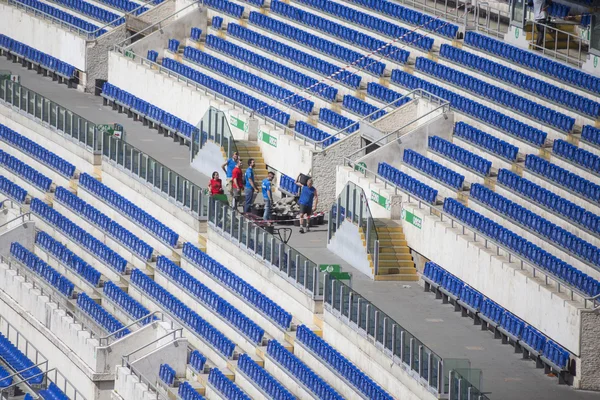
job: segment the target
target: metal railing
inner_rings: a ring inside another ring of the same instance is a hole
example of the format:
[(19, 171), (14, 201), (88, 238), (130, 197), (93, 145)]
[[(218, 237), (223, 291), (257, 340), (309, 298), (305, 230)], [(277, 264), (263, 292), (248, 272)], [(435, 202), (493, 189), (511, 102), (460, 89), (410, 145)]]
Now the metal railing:
[(60, 105), (37, 93), (17, 83), (10, 80), (0, 80), (0, 103), (18, 110), (23, 113), (32, 117), (36, 120), (58, 132), (64, 136), (85, 147), (95, 154), (100, 154), (102, 144), (98, 137), (95, 124)]
[(510, 14), (497, 9), (492, 9), (488, 2), (478, 3), (475, 6), (475, 30), (483, 32), (491, 36), (494, 36), (502, 39), (507, 32), (510, 24)]
[[(99, 343), (98, 347), (106, 347), (110, 345), (111, 341), (120, 339), (116, 337), (119, 333), (135, 326), (139, 323), (143, 322), (154, 317), (158, 314), (162, 315), (160, 320), (164, 322), (164, 313), (161, 311), (154, 311), (140, 318), (105, 336), (98, 338)], [(173, 323), (171, 320), (171, 329), (173, 329)]]
[[(559, 29), (553, 23), (542, 23), (529, 20), (532, 29), (529, 44), (531, 49), (540, 51), (545, 56), (580, 67), (586, 62), (588, 53), (583, 49), (588, 47), (589, 41), (576, 34)], [(538, 27), (543, 27), (545, 33), (541, 45), (537, 45), (536, 32), (539, 35)], [(547, 38), (549, 34), (553, 43), (548, 49), (549, 44)], [(567, 48), (558, 48), (564, 46), (565, 44)], [(584, 42), (588, 42), (586, 45)]]
[(274, 234), (269, 232), (265, 227), (241, 214), (224, 203), (210, 197), (208, 222), (216, 230), (243, 249), (254, 255), (299, 289), (307, 294), (313, 299), (318, 300), (322, 299), (323, 291), (323, 282), (320, 276), (318, 265), (279, 238)]
[(198, 126), (198, 130), (193, 132), (192, 145), (192, 159), (197, 155), (199, 150), (203, 148), (207, 140), (214, 142), (224, 149), (227, 159), (231, 158), (233, 154), (238, 151), (237, 146), (229, 125), (230, 122), (224, 112), (212, 106), (211, 106), (205, 114)]
[(22, 224), (23, 223), (27, 222), (25, 220), (27, 217), (27, 221), (31, 221), (31, 213), (27, 212), (28, 213), (24, 213), (8, 221), (1, 225), (0, 224), (0, 229), (10, 224), (11, 223), (20, 219), (22, 220)]

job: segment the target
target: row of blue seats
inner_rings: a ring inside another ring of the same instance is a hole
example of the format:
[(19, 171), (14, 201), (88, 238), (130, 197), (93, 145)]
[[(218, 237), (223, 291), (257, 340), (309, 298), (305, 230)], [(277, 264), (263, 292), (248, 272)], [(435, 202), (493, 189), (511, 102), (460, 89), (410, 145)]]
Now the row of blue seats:
[(547, 9), (547, 13), (551, 16), (557, 18), (564, 18), (568, 16), (570, 9), (570, 7), (564, 4), (552, 2)]
[(236, 81), (268, 96), (274, 99), (278, 100), (303, 113), (310, 114), (313, 110), (314, 106), (314, 102), (291, 91), (260, 77), (210, 55), (192, 47), (188, 46), (184, 50), (184, 58), (193, 61), (198, 64)]
[(217, 391), (223, 395), (222, 399), (223, 398), (230, 400), (251, 400), (251, 398), (246, 394), (230, 379), (217, 368), (212, 368), (209, 374), (208, 381)]
[(236, 308), (220, 296), (170, 260), (163, 256), (159, 256), (157, 262), (157, 269), (172, 279), (177, 284), (181, 287), (193, 298), (197, 299), (206, 308), (210, 309), (234, 327), (252, 342), (260, 345), (264, 336), (264, 330)]
[(348, 0), (351, 2), (381, 13), (408, 24), (416, 26), (420, 29), (425, 30), (452, 39), (456, 38), (458, 31), (458, 26), (436, 17), (430, 15), (426, 13), (422, 13), (409, 7), (405, 7), (392, 1), (380, 0)]
[(306, 88), (312, 93), (329, 101), (335, 101), (338, 93), (338, 89), (320, 82), (316, 79), (302, 73), (294, 69), (281, 64), (225, 40), (214, 35), (207, 35), (206, 40), (206, 46), (217, 50), (258, 68), (259, 70), (268, 72), (283, 80), (303, 89)]
[(36, 198), (32, 200), (30, 210), (46, 222), (62, 232), (66, 236), (84, 248), (116, 272), (122, 274), (125, 272), (127, 261), (122, 257), (107, 246), (80, 227), (47, 205), (41, 200)]
[(63, 6), (71, 9), (79, 13), (90, 17), (106, 24), (110, 24), (115, 27), (125, 23), (125, 18), (117, 14), (82, 0), (53, 0)]
[(492, 164), (490, 161), (444, 139), (437, 136), (429, 136), (428, 141), (429, 149), (441, 154), (466, 167), (467, 168), (485, 176), (489, 175)]
[(10, 253), (12, 257), (20, 262), (65, 296), (71, 298), (73, 294), (75, 286), (72, 282), (42, 260), (23, 246), (17, 242), (12, 242), (10, 248)]
[(102, 90), (104, 95), (125, 105), (130, 107), (138, 113), (156, 122), (161, 124), (165, 127), (180, 133), (187, 138), (191, 138), (193, 133), (199, 129), (191, 124), (141, 99), (105, 81)]
[(320, 399), (325, 400), (341, 400), (344, 398), (339, 394), (316, 373), (289, 351), (285, 347), (275, 340), (270, 340), (267, 347), (267, 354), (284, 369), (296, 379), (300, 381), (305, 387)]
[(563, 187), (596, 203), (600, 202), (600, 185), (581, 177), (551, 163), (540, 157), (533, 154), (526, 155), (525, 166), (526, 169), (550, 180)]
[(281, 111), (265, 102), (254, 97), (244, 92), (202, 73), (195, 69), (187, 66), (171, 58), (163, 58), (162, 63), (163, 67), (173, 71), (203, 86), (235, 101), (263, 116), (273, 119), (275, 121), (287, 126), (289, 122), (290, 118), (289, 114)]
[(0, 332), (0, 358), (14, 371), (19, 372), (19, 376), (29, 384), (38, 385), (42, 384), (45, 378), (40, 368), (34, 365), (33, 361), (28, 358), (26, 354), (22, 353), (17, 346), (13, 345), (11, 341)]
[(204, 4), (208, 7), (214, 8), (227, 14), (237, 18), (241, 18), (245, 8), (233, 2), (226, 0), (204, 0)]
[(321, 75), (328, 77), (352, 88), (358, 88), (362, 79), (360, 75), (344, 70), (333, 64), (308, 53), (298, 50), (293, 47), (273, 39), (267, 36), (260, 34), (240, 25), (230, 23), (227, 27), (227, 33), (230, 35), (269, 52), (277, 56), (291, 61), (294, 63), (316, 72)]
[(465, 44), (495, 55), (504, 59), (509, 62), (517, 64), (573, 85), (582, 89), (593, 93), (600, 94), (600, 78), (584, 72), (580, 70), (542, 56), (532, 51), (521, 49), (515, 46), (508, 44), (503, 41), (472, 31), (468, 31), (465, 36)]
[(600, 114), (600, 103), (551, 84), (541, 79), (538, 79), (522, 72), (517, 71), (512, 68), (493, 61), (487, 58), (479, 56), (447, 44), (443, 44), (440, 49), (440, 56), (444, 58), (487, 75), (495, 80), (498, 79), (507, 83), (518, 87), (529, 92), (590, 116), (595, 117)]
[(69, 400), (69, 397), (52, 381), (48, 386), (48, 388), (40, 391), (38, 394), (45, 400)]
[(423, 57), (418, 57), (415, 64), (415, 68), (428, 74), (450, 83), (456, 86), (461, 90), (468, 91), (474, 94), (485, 98), (510, 110), (514, 110), (521, 113), (529, 116), (543, 123), (565, 132), (570, 132), (573, 128), (575, 119), (532, 101), (489, 83), (483, 81), (472, 76)]
[(555, 140), (553, 144), (553, 152), (554, 154), (567, 159), (578, 165), (595, 173), (600, 173), (600, 157), (584, 149), (578, 147), (564, 140)]
[(273, 321), (283, 329), (289, 329), (292, 321), (292, 315), (251, 285), (219, 263), (190, 243), (186, 242), (183, 248), (183, 256), (195, 266), (201, 269), (206, 273), (236, 293)]
[(282, 173), (280, 173), (280, 178), (279, 187), (283, 189), (287, 192), (296, 195), (300, 194), (299, 193), (299, 187), (296, 183), (295, 179), (286, 175)]
[(159, 54), (157, 51), (153, 50), (148, 50), (147, 54), (147, 58), (148, 60), (153, 62), (156, 63), (158, 58)]
[(345, 134), (350, 134), (357, 131), (360, 125), (351, 119), (339, 114), (336, 112), (322, 107), (319, 111), (319, 121), (340, 130), (345, 130)]
[(235, 347), (235, 344), (195, 312), (138, 269), (134, 269), (131, 274), (131, 283), (147, 295), (162, 307), (180, 320), (194, 333), (198, 334), (202, 339), (208, 343), (218, 352), (228, 358), (232, 358)]
[(0, 388), (5, 388), (12, 385), (13, 381), (12, 377), (9, 375), (13, 375), (7, 371), (4, 367), (0, 366)]
[(343, 98), (342, 105), (344, 108), (361, 116), (365, 117), (371, 115), (369, 118), (370, 120), (374, 121), (382, 117), (386, 114), (386, 111), (367, 102), (356, 97), (349, 95), (345, 95)]
[(207, 358), (197, 350), (193, 350), (190, 354), (189, 361), (190, 366), (198, 373), (203, 373), (206, 362), (207, 362)]
[(173, 386), (175, 379), (175, 377), (176, 373), (174, 369), (167, 364), (161, 364), (159, 370), (159, 379), (163, 381), (167, 386)]
[(78, 275), (93, 286), (98, 288), (100, 281), (101, 273), (93, 267), (71, 251), (64, 245), (50, 236), (50, 235), (43, 231), (39, 231), (35, 238), (35, 243), (43, 249), (51, 254), (61, 262), (65, 266)]
[(326, 132), (306, 122), (302, 121), (296, 121), (295, 126), (295, 132), (312, 140), (316, 142), (322, 142), (322, 147), (326, 147), (338, 141), (338, 137), (333, 136)]
[(367, 94), (378, 99), (386, 104), (394, 102), (393, 106), (399, 107), (407, 103), (412, 100), (409, 96), (405, 96), (386, 87), (378, 83), (374, 82), (369, 82), (367, 85)]
[(18, 55), (26, 58), (40, 65), (49, 70), (55, 71), (59, 74), (70, 78), (75, 74), (76, 68), (73, 66), (47, 54), (31, 47), (23, 43), (2, 34), (0, 34), (0, 47)]
[(394, 398), (344, 356), (336, 350), (324, 340), (319, 337), (306, 326), (302, 325), (297, 328), (296, 340), (305, 345), (318, 357), (327, 365), (343, 376), (343, 378), (369, 399), (378, 400), (391, 400)]
[(512, 162), (516, 161), (517, 156), (519, 151), (518, 147), (495, 137), (461, 121), (456, 123), (454, 129), (454, 135), (485, 149), (498, 156)]
[(520, 256), (530, 261), (534, 265), (540, 267), (560, 279), (567, 284), (589, 296), (594, 296), (600, 292), (600, 282), (584, 274), (580, 271), (518, 235), (487, 218), (466, 207), (456, 200), (450, 198), (446, 198), (444, 204), (444, 211), (453, 216), (466, 225), (488, 236), (493, 240), (506, 247)]
[(162, 241), (172, 247), (176, 245), (179, 237), (179, 235), (162, 223), (115, 191), (111, 189), (87, 173), (80, 175), (79, 185), (105, 201), (105, 202), (114, 207), (155, 235)]
[(117, 332), (114, 337), (118, 339), (129, 334), (130, 333), (129, 329), (123, 329), (124, 325), (99, 304), (92, 299), (85, 293), (80, 293), (77, 299), (77, 306), (86, 314), (110, 334)]
[(180, 44), (180, 41), (176, 39), (169, 39), (168, 42), (168, 50), (175, 53), (179, 53), (178, 52)]
[(600, 129), (590, 125), (584, 125), (582, 129), (581, 139), (593, 144), (598, 145), (600, 145)]
[(8, 143), (34, 158), (38, 161), (52, 168), (67, 178), (72, 178), (75, 172), (75, 166), (69, 162), (44, 148), (44, 147), (11, 129), (4, 125), (0, 124), (0, 139)]
[(378, 165), (378, 175), (391, 182), (422, 200), (431, 204), (435, 204), (437, 198), (438, 192), (437, 190), (404, 173), (388, 164), (384, 162), (380, 162)]
[(186, 381), (181, 384), (180, 385), (178, 389), (178, 396), (184, 400), (204, 400), (204, 397), (197, 392), (194, 388), (189, 382)]
[(199, 41), (202, 34), (202, 30), (201, 29), (196, 27), (192, 27), (191, 30), (190, 34), (190, 38), (195, 41)]
[(508, 199), (479, 184), (473, 184), (470, 192), (470, 196), (486, 205), (516, 223), (542, 236), (551, 242), (591, 264), (600, 266), (600, 249), (557, 225), (552, 223), (544, 218)]
[[(569, 355), (568, 351), (553, 342), (539, 331), (480, 293), (446, 271), (442, 267), (430, 261), (426, 263), (423, 274), (432, 281), (448, 290), (457, 298), (487, 318), (493, 321), (514, 336), (521, 340), (531, 348), (537, 352), (544, 355), (553, 363), (562, 368), (566, 368), (569, 359)], [(559, 347), (561, 351), (557, 352), (554, 351), (555, 346)], [(550, 343), (554, 345), (547, 346)]]
[(132, 251), (144, 260), (150, 260), (153, 253), (153, 248), (144, 241), (94, 207), (82, 200), (69, 190), (63, 187), (57, 187), (55, 194), (55, 200), (56, 200), (69, 208), (75, 213), (100, 229), (112, 236), (118, 243)]
[(468, 115), (473, 118), (478, 119), (521, 140), (528, 142), (538, 147), (543, 145), (548, 134), (540, 130), (507, 116), (503, 113), (462, 96), (424, 80), (416, 77), (402, 70), (396, 69), (392, 71), (391, 81), (409, 89), (422, 89), (431, 93), (448, 101), (453, 108)]
[(526, 198), (531, 202), (554, 212), (564, 217), (573, 223), (581, 226), (596, 235), (600, 235), (600, 216), (588, 211), (574, 203), (526, 179), (507, 169), (501, 169), (498, 174), (497, 183), (504, 186)]
[(15, 0), (36, 10), (40, 11), (60, 21), (65, 22), (80, 29), (89, 34), (93, 33), (97, 38), (107, 32), (107, 29), (101, 29), (96, 25), (88, 22), (69, 13), (37, 0)]
[[(133, 1), (127, 0), (96, 0), (102, 3), (123, 11), (127, 13), (132, 13), (132, 11), (134, 15), (139, 15), (145, 12), (150, 8), (146, 7), (140, 7), (140, 4)], [(155, 0), (150, 3), (153, 4), (158, 4), (164, 0)]]
[(431, 160), (424, 156), (410, 149), (406, 148), (404, 151), (403, 160), (405, 163), (414, 167), (437, 180), (438, 180), (450, 186), (455, 189), (460, 190), (462, 189), (464, 181), (464, 176), (436, 162)]
[[(111, 281), (107, 281), (103, 287), (103, 292), (106, 297), (118, 305), (123, 310), (134, 320), (138, 320), (145, 316), (149, 315), (151, 312), (134, 299), (121, 288)], [(151, 316), (141, 321), (143, 325), (149, 324), (153, 319)]]
[(292, 400), (296, 398), (293, 395), (271, 375), (266, 370), (260, 366), (247, 354), (241, 354), (238, 360), (237, 368), (242, 372), (260, 388), (264, 392), (269, 396), (269, 398), (281, 400)]
[(15, 184), (5, 177), (0, 175), (0, 192), (4, 194), (15, 201), (22, 204), (25, 200), (27, 195), (27, 191), (16, 184)]
[[(434, 39), (421, 34), (372, 15), (332, 1), (326, 0), (296, 0), (314, 8), (319, 11), (319, 15), (323, 12), (336, 19), (344, 20), (393, 39), (426, 51), (430, 51), (433, 45)], [(380, 49), (385, 43), (353, 29), (347, 28), (340, 24), (335, 23), (334, 27), (329, 27), (321, 22), (324, 18), (319, 16), (314, 17), (313, 14), (308, 13), (302, 14), (294, 18), (319, 29), (328, 31), (345, 38), (351, 38), (358, 43), (369, 50), (374, 51)], [(392, 51), (396, 51), (400, 49), (390, 45)], [(301, 14), (304, 11), (299, 10)]]
[(44, 192), (49, 192), (52, 183), (52, 180), (18, 159), (7, 153), (1, 150), (0, 151), (0, 165), (27, 181), (35, 187)]
[[(363, 69), (377, 76), (381, 76), (385, 69), (385, 64), (370, 57), (365, 57), (360, 53), (340, 45), (334, 42), (320, 37), (260, 13), (254, 11), (250, 13), (249, 22), (262, 28), (321, 52), (339, 60), (356, 65), (357, 68)], [(408, 58), (408, 52), (404, 51), (396, 53), (399, 59), (402, 54), (406, 53), (406, 58)], [(283, 4), (279, 2), (272, 2), (271, 5), (276, 4)]]

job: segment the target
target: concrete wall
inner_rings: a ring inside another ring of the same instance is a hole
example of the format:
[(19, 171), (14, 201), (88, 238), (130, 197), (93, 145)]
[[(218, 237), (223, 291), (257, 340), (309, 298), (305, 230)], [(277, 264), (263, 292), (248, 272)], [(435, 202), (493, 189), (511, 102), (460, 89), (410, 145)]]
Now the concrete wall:
[(581, 312), (581, 349), (579, 369), (577, 372), (580, 378), (573, 384), (579, 389), (600, 391), (600, 374), (597, 372), (600, 365), (600, 344), (598, 340), (600, 333), (600, 316), (596, 313)]
[(88, 42), (86, 46), (87, 54), (85, 61), (85, 68), (86, 76), (84, 84), (86, 92), (94, 93), (96, 83), (96, 79), (108, 80), (108, 58), (109, 50), (116, 44), (121, 42), (127, 38), (127, 32), (126, 25), (124, 24), (99, 37), (94, 41)]
[(24, 223), (19, 222), (17, 226), (11, 227), (7, 230), (0, 233), (0, 255), (8, 255), (10, 252), (10, 246), (12, 242), (17, 242), (29, 249), (32, 251), (35, 237), (35, 225), (33, 221), (29, 221)]
[(358, 226), (351, 222), (345, 219), (341, 224), (328, 244), (327, 247), (330, 251), (336, 254), (355, 268), (369, 277), (373, 278), (373, 274), (368, 257), (367, 250), (363, 244), (360, 234), (360, 230)]
[[(262, 125), (259, 127), (258, 144), (266, 164), (291, 177), (295, 178), (301, 173), (310, 174), (313, 168), (314, 146), (307, 142), (305, 145), (301, 139), (296, 139), (279, 129), (274, 129), (268, 125)], [(265, 134), (269, 135), (275, 140), (268, 140)]]
[(226, 161), (226, 159), (223, 155), (222, 148), (216, 143), (209, 140), (202, 147), (192, 161), (191, 166), (208, 177), (211, 177), (213, 172), (215, 171), (219, 172), (220, 176), (223, 181), (223, 185), (225, 185), (225, 175), (221, 167)]
[(171, 336), (162, 340), (164, 343), (155, 350), (141, 358), (131, 363), (134, 368), (147, 379), (151, 382), (156, 382), (159, 378), (159, 373), (161, 364), (167, 364), (174, 369), (177, 377), (181, 377), (185, 376), (186, 365), (187, 361), (187, 348), (188, 346), (187, 339), (181, 338), (173, 341)]

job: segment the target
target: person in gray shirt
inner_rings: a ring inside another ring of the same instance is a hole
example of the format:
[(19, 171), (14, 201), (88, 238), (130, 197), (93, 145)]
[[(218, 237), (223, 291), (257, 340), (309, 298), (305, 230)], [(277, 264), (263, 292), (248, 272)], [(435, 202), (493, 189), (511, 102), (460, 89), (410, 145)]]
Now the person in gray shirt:
[(549, 19), (548, 15), (547, 10), (551, 3), (551, 0), (533, 0), (533, 9), (535, 25), (536, 30), (538, 34), (537, 36), (536, 45), (538, 47), (544, 46), (544, 39), (546, 32), (546, 27), (549, 23)]

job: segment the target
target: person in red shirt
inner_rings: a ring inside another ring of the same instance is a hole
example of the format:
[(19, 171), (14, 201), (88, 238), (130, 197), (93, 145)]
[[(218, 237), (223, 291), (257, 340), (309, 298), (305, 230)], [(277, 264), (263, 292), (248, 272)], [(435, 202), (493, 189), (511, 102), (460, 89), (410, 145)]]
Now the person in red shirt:
[(215, 171), (212, 175), (212, 178), (209, 183), (208, 188), (210, 192), (210, 195), (224, 194), (224, 192), (222, 186), (222, 181), (219, 177), (219, 173)]
[(244, 184), (243, 181), (243, 175), (241, 167), (242, 165), (242, 160), (238, 158), (237, 163), (235, 167), (232, 172), (232, 187), (233, 207), (237, 210), (238, 206), (240, 202), (243, 191)]

